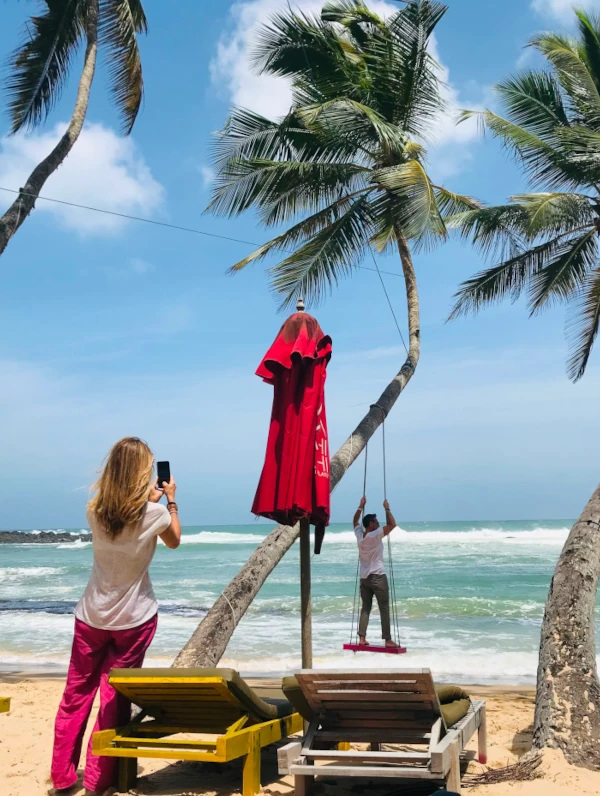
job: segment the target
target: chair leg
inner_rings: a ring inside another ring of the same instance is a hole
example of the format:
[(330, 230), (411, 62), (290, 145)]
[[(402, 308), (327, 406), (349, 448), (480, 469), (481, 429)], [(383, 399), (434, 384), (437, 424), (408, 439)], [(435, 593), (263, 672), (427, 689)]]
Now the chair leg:
[(242, 790), (243, 796), (254, 796), (260, 792), (261, 786), (261, 760), (260, 737), (259, 732), (251, 732), (249, 735), (249, 747), (248, 752), (244, 759), (243, 768), (243, 786)]
[(118, 783), (119, 791), (126, 793), (135, 786), (137, 780), (138, 770), (138, 758), (119, 758), (118, 763)]
[(460, 796), (461, 792), (460, 755), (458, 745), (459, 744), (455, 743), (450, 747), (451, 755), (451, 765), (446, 780), (446, 784), (447, 790), (457, 794)]
[(478, 759), (481, 764), (487, 764), (487, 738), (486, 715), (486, 708), (485, 704), (480, 709), (480, 724), (478, 730)]
[(295, 796), (311, 796), (314, 789), (314, 776), (295, 775), (294, 782)]

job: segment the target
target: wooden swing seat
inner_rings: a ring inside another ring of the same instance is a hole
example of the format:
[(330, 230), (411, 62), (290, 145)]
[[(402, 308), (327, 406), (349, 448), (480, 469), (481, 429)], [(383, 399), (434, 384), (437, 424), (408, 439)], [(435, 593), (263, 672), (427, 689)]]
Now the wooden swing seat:
[(343, 649), (355, 652), (369, 652), (389, 654), (397, 655), (398, 654), (403, 654), (407, 652), (407, 648), (398, 645), (394, 648), (390, 648), (385, 646), (378, 646), (367, 644), (365, 645), (348, 643), (343, 645)]

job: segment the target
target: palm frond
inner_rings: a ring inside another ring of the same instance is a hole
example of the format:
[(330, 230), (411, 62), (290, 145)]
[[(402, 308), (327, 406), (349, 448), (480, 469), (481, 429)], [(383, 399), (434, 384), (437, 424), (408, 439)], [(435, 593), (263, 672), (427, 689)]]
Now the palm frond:
[(482, 271), (463, 283), (455, 295), (456, 303), (450, 314), (449, 319), (472, 313), (476, 313), (486, 305), (500, 301), (508, 296), (514, 301), (518, 298), (532, 276), (539, 272), (552, 258), (561, 245), (563, 238), (559, 237), (522, 252), (504, 262)]
[(439, 211), (444, 220), (450, 219), (461, 213), (479, 210), (483, 207), (482, 203), (468, 196), (458, 194), (440, 186), (434, 186), (434, 190)]
[(582, 184), (586, 184), (586, 171), (578, 167), (562, 150), (550, 144), (524, 128), (490, 111), (484, 111), (478, 114), (483, 123), (523, 165), (533, 184), (547, 185), (551, 187), (577, 188)]
[(273, 15), (267, 24), (260, 29), (252, 57), (253, 68), (259, 73), (276, 75), (293, 79), (313, 102), (323, 101), (329, 97), (347, 93), (353, 87), (350, 75), (354, 68), (347, 56), (339, 38), (330, 24), (310, 15), (290, 10)]
[(137, 38), (138, 33), (147, 33), (147, 22), (140, 0), (100, 0), (100, 18), (99, 39), (108, 49), (108, 63), (113, 95), (121, 115), (125, 134), (129, 134), (134, 126), (143, 98), (143, 80), (142, 67)]
[(327, 22), (337, 23), (348, 28), (355, 39), (363, 44), (367, 40), (368, 34), (360, 27), (365, 24), (371, 28), (382, 28), (384, 24), (380, 16), (369, 9), (367, 5), (360, 0), (329, 0), (322, 6), (321, 19)]
[(535, 37), (530, 43), (543, 54), (555, 68), (558, 80), (567, 94), (573, 109), (583, 122), (597, 129), (600, 124), (600, 89), (596, 84), (576, 40), (558, 34), (548, 33)]
[(278, 221), (286, 220), (300, 210), (314, 211), (324, 204), (338, 199), (341, 194), (354, 191), (364, 185), (363, 175), (368, 174), (368, 170), (363, 167), (351, 164), (322, 163), (307, 161), (272, 161), (260, 159), (240, 159), (229, 162), (218, 175), (214, 186), (212, 199), (207, 209), (215, 214), (238, 215), (253, 206), (259, 209), (265, 208), (270, 213), (274, 205), (278, 206)]
[(8, 65), (10, 72), (7, 82), (12, 133), (24, 128), (34, 128), (45, 120), (61, 96), (74, 56), (85, 35), (85, 0), (45, 0), (46, 11), (38, 16), (32, 16), (30, 24), (27, 28), (25, 41), (10, 57)]
[(594, 223), (596, 215), (589, 197), (573, 193), (547, 192), (543, 193), (524, 194), (512, 196), (511, 200), (522, 207), (528, 214), (529, 218), (525, 232), (528, 239), (532, 240), (541, 235), (558, 234), (580, 229)]
[(349, 274), (360, 262), (369, 243), (369, 239), (372, 232), (372, 221), (368, 197), (361, 197), (354, 200), (350, 207), (332, 223), (322, 230), (282, 262), (270, 269), (271, 281), (273, 291), (283, 297), (281, 308), (286, 308), (294, 304), (298, 296), (302, 295), (311, 303), (319, 303), (327, 292), (338, 282), (341, 277)]
[(373, 37), (369, 49), (369, 67), (372, 77), (372, 90), (376, 106), (385, 118), (399, 126), (410, 135), (425, 137), (428, 124), (444, 110), (444, 103), (440, 91), (440, 77), (439, 66), (429, 53), (428, 44), (435, 28), (446, 12), (447, 6), (431, 0), (413, 0), (387, 21), (388, 36)]
[(531, 277), (529, 301), (531, 316), (548, 306), (554, 301), (564, 301), (570, 298), (585, 282), (588, 275), (598, 258), (597, 230), (593, 228), (582, 235), (563, 241), (550, 260), (543, 268)]
[(268, 255), (276, 251), (288, 251), (299, 243), (303, 243), (312, 238), (318, 233), (327, 228), (339, 218), (355, 200), (357, 194), (346, 194), (331, 204), (297, 223), (287, 230), (261, 246), (249, 255), (229, 268), (229, 273), (234, 273), (243, 269), (248, 265), (261, 260)]
[(399, 166), (373, 171), (373, 181), (383, 188), (396, 199), (395, 217), (407, 239), (420, 240), (430, 235), (446, 238), (447, 231), (438, 206), (436, 192), (422, 164), (415, 159)]
[(572, 313), (567, 322), (567, 334), (570, 344), (570, 353), (568, 361), (568, 374), (573, 381), (577, 381), (584, 375), (598, 331), (600, 320), (600, 268), (596, 268), (588, 277), (586, 284), (575, 302)]
[(503, 258), (516, 256), (522, 249), (529, 222), (529, 215), (526, 209), (516, 204), (509, 204), (482, 208), (457, 213), (445, 221), (449, 230), (458, 230), (464, 240), (470, 240), (476, 247), (480, 249), (485, 257), (495, 256)]
[(317, 124), (326, 136), (330, 132), (338, 133), (339, 137), (344, 137), (342, 131), (347, 130), (345, 137), (363, 145), (374, 147), (380, 146), (386, 151), (399, 157), (403, 155), (407, 140), (407, 135), (395, 125), (389, 123), (370, 107), (347, 97), (340, 97), (321, 104), (296, 109), (296, 113), (309, 128), (314, 128)]
[(588, 13), (582, 10), (576, 10), (576, 15), (578, 22), (578, 27), (582, 43), (581, 53), (582, 59), (586, 64), (591, 75), (598, 89), (600, 90), (600, 15)]
[(560, 127), (568, 127), (570, 123), (564, 104), (559, 84), (553, 74), (540, 71), (529, 71), (508, 78), (497, 85), (496, 90), (512, 122), (528, 131), (548, 144), (556, 144), (556, 130)]

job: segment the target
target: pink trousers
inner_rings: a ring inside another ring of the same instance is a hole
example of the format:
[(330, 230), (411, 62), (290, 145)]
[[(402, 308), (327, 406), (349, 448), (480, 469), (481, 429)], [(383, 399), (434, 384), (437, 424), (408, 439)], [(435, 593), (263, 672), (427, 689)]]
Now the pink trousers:
[[(56, 718), (51, 775), (55, 789), (65, 789), (74, 785), (78, 779), (77, 770), (80, 760), (83, 738), (96, 693), (100, 688), (100, 706), (94, 731), (114, 728), (128, 723), (131, 715), (131, 703), (108, 684), (108, 675), (111, 668), (141, 668), (146, 651), (156, 633), (157, 619), (156, 615), (141, 626), (129, 629), (114, 631), (94, 628), (76, 619), (73, 644), (65, 691)], [(90, 790), (100, 792), (116, 784), (117, 759), (92, 755), (90, 738), (85, 768), (84, 786)]]

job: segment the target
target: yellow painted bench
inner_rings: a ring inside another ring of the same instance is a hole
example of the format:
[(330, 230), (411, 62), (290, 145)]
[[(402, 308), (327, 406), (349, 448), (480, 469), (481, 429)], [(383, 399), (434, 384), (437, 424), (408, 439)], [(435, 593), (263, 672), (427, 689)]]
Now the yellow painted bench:
[[(304, 721), (286, 700), (262, 700), (234, 670), (228, 669), (115, 669), (110, 672), (109, 683), (142, 710), (128, 726), (93, 733), (93, 755), (119, 757), (119, 789), (126, 792), (133, 787), (137, 778), (137, 759), (152, 758), (224, 763), (243, 757), (243, 796), (253, 796), (260, 791), (261, 748), (302, 731)], [(182, 736), (214, 736), (209, 739)]]
[(2, 697), (0, 697), (0, 713), (8, 712), (10, 710), (11, 700), (10, 698)]

